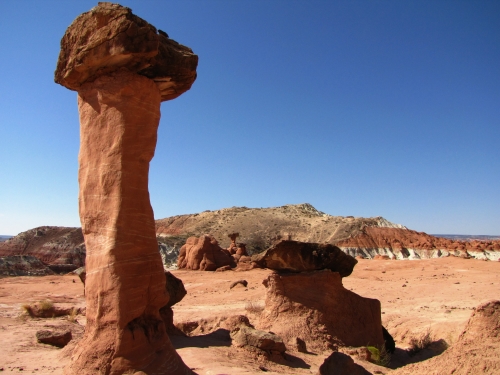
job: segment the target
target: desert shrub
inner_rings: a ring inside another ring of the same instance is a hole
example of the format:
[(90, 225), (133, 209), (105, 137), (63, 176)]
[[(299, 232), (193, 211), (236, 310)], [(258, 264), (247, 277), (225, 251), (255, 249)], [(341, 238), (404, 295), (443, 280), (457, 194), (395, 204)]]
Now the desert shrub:
[(54, 305), (52, 301), (48, 300), (44, 300), (29, 304), (23, 304), (21, 307), (26, 313), (32, 317), (37, 317), (50, 315), (50, 314), (54, 309)]
[(245, 309), (247, 311), (250, 313), (259, 314), (264, 310), (264, 306), (260, 303), (251, 301), (246, 304)]
[(378, 365), (386, 367), (389, 365), (391, 359), (391, 355), (386, 349), (384, 345), (382, 345), (380, 349), (376, 347), (372, 346), (367, 346), (367, 348), (370, 352), (371, 354), (371, 358), (372, 362)]
[(373, 346), (367, 346), (367, 348), (370, 352), (371, 354), (371, 358), (374, 362), (378, 362), (380, 359), (380, 353), (379, 349)]
[(68, 314), (67, 320), (73, 323), (76, 323), (76, 317), (78, 313), (77, 309), (76, 308), (72, 308), (69, 315)]
[(52, 301), (48, 300), (43, 300), (39, 302), (38, 303), (39, 309), (43, 311), (49, 311), (49, 310), (53, 309), (54, 306)]
[(410, 340), (410, 347), (407, 352), (411, 355), (414, 355), (419, 352), (427, 348), (431, 345), (433, 341), (431, 331), (429, 327), (426, 332), (417, 337), (412, 337)]
[(21, 304), (21, 308), (25, 313), (29, 314), (31, 310), (31, 305), (29, 304), (23, 304), (22, 306)]

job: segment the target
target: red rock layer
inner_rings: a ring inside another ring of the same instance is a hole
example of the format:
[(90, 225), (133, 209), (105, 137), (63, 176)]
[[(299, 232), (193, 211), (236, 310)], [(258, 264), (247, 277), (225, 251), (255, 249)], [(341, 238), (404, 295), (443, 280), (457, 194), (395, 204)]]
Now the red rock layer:
[(381, 320), (381, 305), (379, 300), (362, 297), (344, 288), (340, 274), (329, 270), (284, 274), (275, 273), (271, 275), (264, 281), (267, 285), (266, 306), (262, 314), (259, 328), (270, 331), (280, 336), (291, 346), (297, 337), (306, 342), (308, 348), (316, 350), (327, 350), (338, 344), (350, 346), (365, 346), (369, 345), (381, 347), (384, 343)]
[(500, 241), (480, 241), (476, 240), (470, 241), (461, 241), (432, 236), (425, 233), (406, 229), (371, 227), (365, 227), (361, 234), (335, 244), (340, 247), (377, 248), (390, 248), (394, 250), (400, 250), (403, 248), (407, 248), (427, 250), (438, 249), (447, 250), (478, 251), (480, 252), (485, 250), (500, 251)]
[(185, 374), (191, 372), (184, 364), (170, 343), (159, 309), (168, 303), (168, 295), (165, 289), (165, 277), (155, 235), (155, 224), (148, 191), (148, 179), (149, 163), (154, 154), (160, 114), (160, 92), (152, 80), (124, 70), (98, 78), (93, 82), (84, 84), (80, 89), (78, 100), (80, 119), (81, 147), (79, 157), (79, 199), (80, 215), (87, 252), (86, 298), (87, 308), (87, 324), (84, 337), (79, 343), (73, 355), (73, 361), (65, 373), (82, 374), (95, 369), (95, 373), (122, 374), (130, 370), (159, 374)]

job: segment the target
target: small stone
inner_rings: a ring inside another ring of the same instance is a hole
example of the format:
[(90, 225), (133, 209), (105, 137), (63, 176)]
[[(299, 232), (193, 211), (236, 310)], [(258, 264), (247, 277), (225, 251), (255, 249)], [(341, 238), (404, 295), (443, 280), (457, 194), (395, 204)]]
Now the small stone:
[(231, 289), (237, 285), (240, 284), (244, 286), (245, 287), (249, 286), (248, 285), (248, 282), (245, 280), (237, 280), (230, 284), (230, 289)]
[(66, 346), (72, 338), (71, 331), (54, 331), (42, 330), (36, 332), (37, 342), (52, 345), (60, 348)]

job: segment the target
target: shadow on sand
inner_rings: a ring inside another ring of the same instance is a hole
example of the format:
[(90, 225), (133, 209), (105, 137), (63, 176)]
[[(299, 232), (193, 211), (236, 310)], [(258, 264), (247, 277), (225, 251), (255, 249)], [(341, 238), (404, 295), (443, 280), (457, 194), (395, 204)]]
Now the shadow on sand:
[[(204, 348), (215, 347), (231, 347), (231, 341), (229, 331), (225, 329), (220, 328), (206, 335), (188, 336), (181, 336), (171, 335), (170, 339), (175, 349), (180, 349), (190, 347)], [(312, 367), (300, 358), (285, 352), (285, 357), (271, 356), (270, 360), (281, 365), (293, 368), (299, 368), (308, 369)]]
[(391, 359), (387, 367), (394, 369), (413, 363), (421, 362), (429, 359), (435, 356), (442, 354), (448, 347), (448, 345), (445, 340), (441, 339), (432, 342), (427, 348), (423, 349), (418, 352), (414, 354), (407, 350), (399, 348), (396, 348), (395, 352), (391, 355)]

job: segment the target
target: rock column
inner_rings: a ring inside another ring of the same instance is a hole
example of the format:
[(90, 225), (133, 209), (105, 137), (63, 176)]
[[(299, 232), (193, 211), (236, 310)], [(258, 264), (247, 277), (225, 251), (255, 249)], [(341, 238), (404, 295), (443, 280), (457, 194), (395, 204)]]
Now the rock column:
[(149, 198), (148, 185), (149, 163), (155, 152), (161, 101), (171, 99), (188, 90), (196, 76), (197, 57), (187, 48), (157, 33), (155, 28), (132, 14), (131, 10), (116, 4), (100, 3), (97, 7), (78, 17), (68, 29), (61, 43), (61, 51), (56, 72), (56, 82), (78, 92), (81, 144), (79, 156), (79, 210), (87, 252), (86, 271), (87, 324), (84, 336), (75, 349), (71, 363), (65, 370), (65, 374), (193, 374), (183, 362), (170, 342), (159, 310), (168, 303), (163, 267), (156, 240), (154, 217)]

